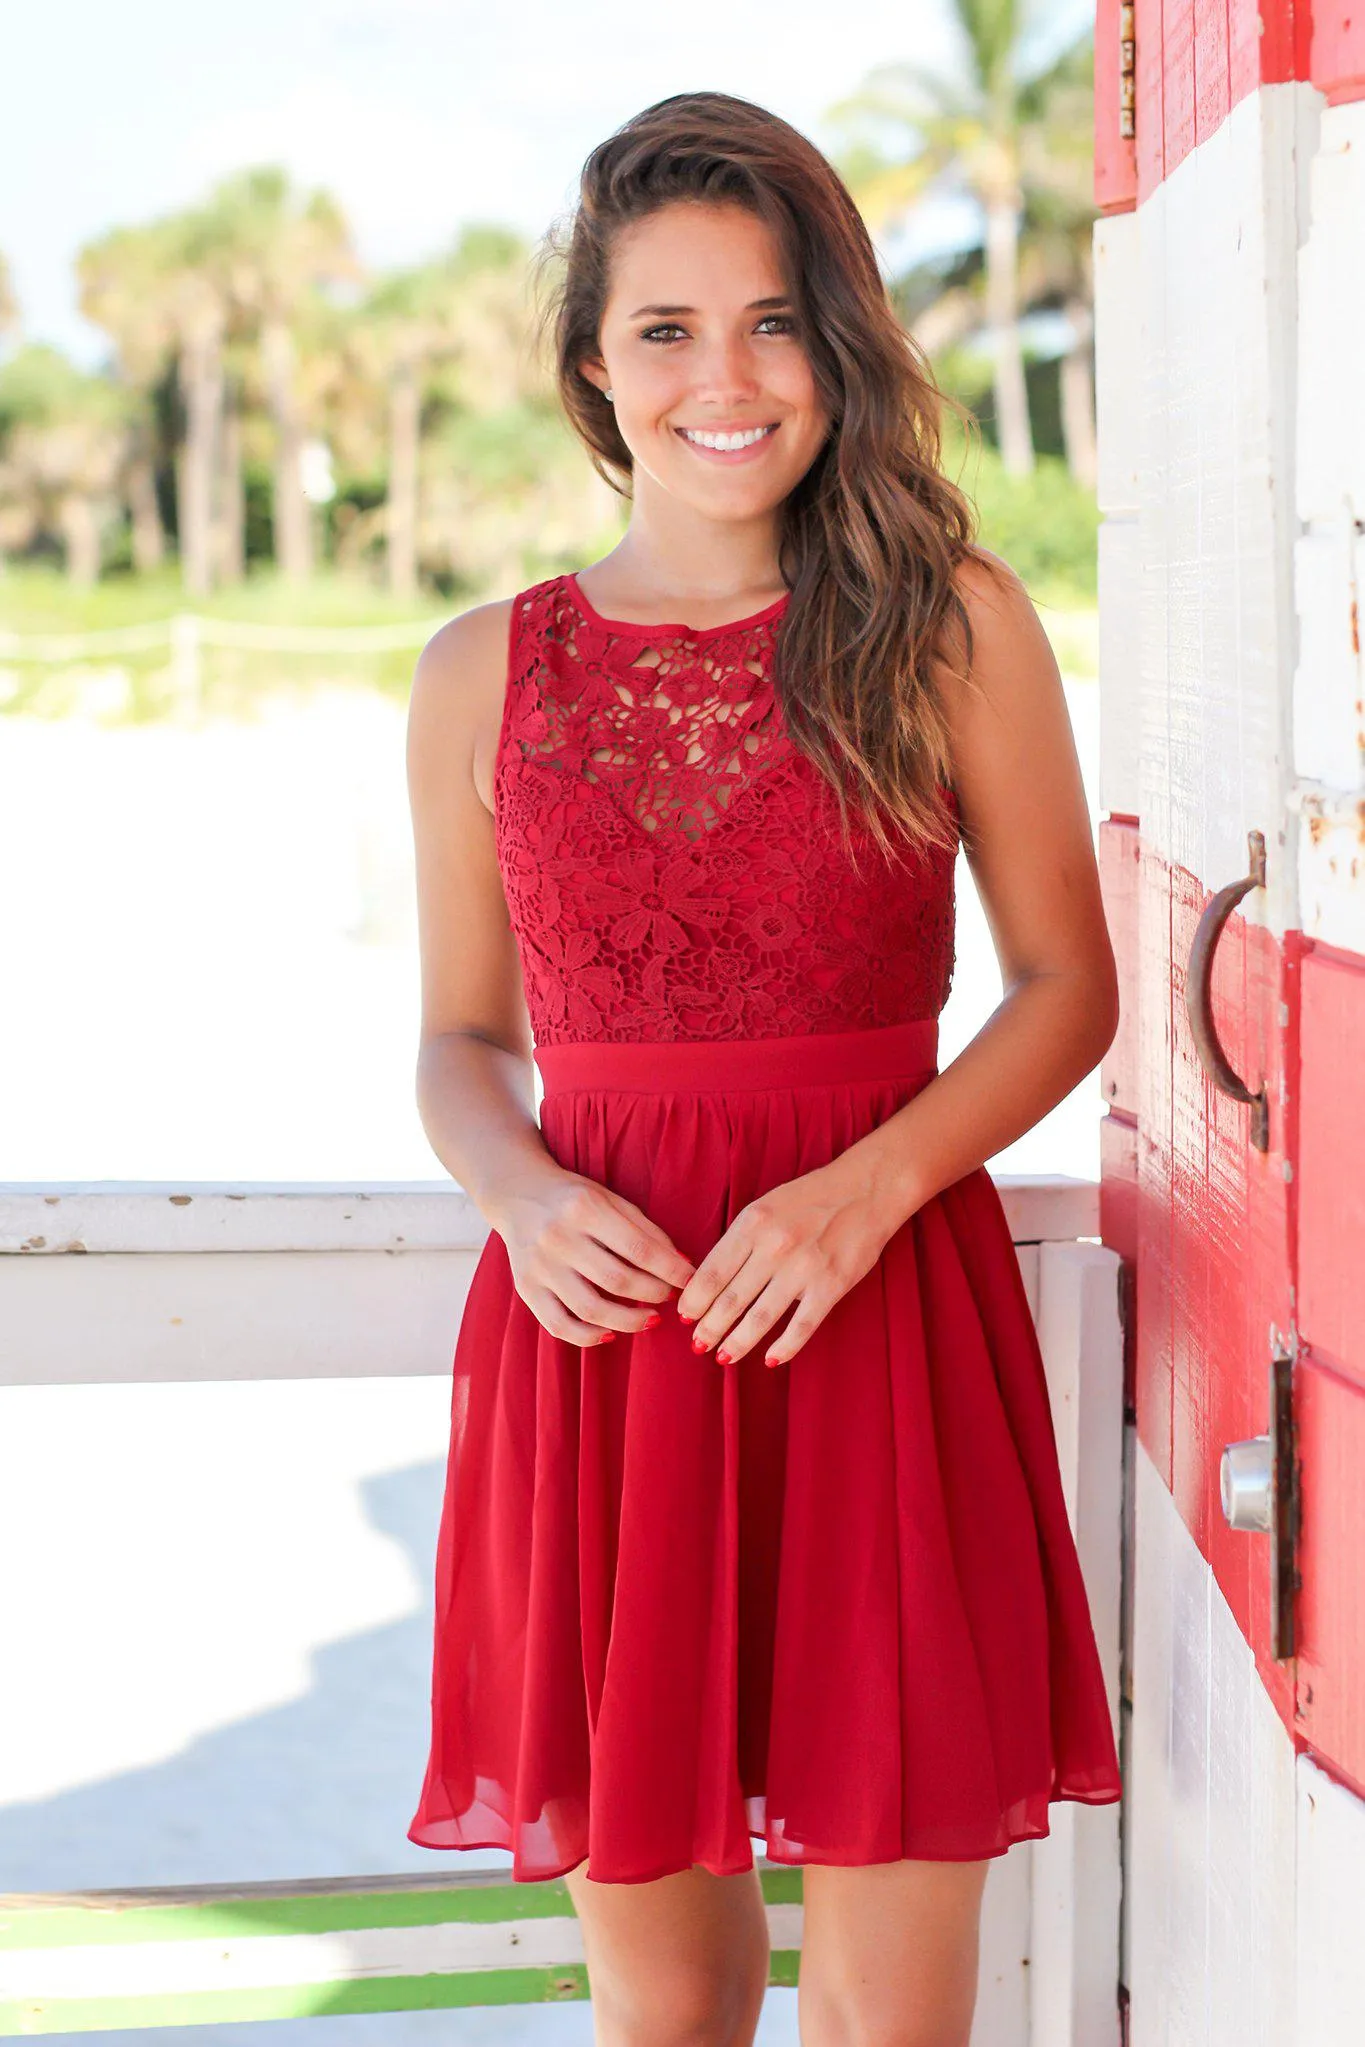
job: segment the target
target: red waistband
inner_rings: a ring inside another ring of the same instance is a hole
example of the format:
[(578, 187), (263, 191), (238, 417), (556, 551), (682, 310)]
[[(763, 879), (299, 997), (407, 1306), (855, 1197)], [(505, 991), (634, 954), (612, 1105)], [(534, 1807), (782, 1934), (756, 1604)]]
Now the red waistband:
[(840, 1032), (738, 1040), (589, 1042), (537, 1045), (534, 1054), (547, 1095), (577, 1088), (657, 1092), (720, 1088), (753, 1089), (810, 1086), (829, 1082), (929, 1078), (936, 1071), (938, 1019), (926, 1018), (895, 1025)]

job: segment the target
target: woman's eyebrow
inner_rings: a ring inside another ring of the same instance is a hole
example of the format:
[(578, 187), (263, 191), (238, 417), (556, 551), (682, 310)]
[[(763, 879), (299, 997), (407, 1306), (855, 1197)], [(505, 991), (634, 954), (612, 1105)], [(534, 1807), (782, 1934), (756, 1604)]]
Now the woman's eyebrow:
[[(644, 315), (654, 316), (693, 313), (698, 309), (685, 305), (675, 305), (653, 304), (636, 309), (628, 317), (632, 319)], [(751, 301), (745, 310), (771, 309), (791, 304), (790, 299), (783, 294)]]

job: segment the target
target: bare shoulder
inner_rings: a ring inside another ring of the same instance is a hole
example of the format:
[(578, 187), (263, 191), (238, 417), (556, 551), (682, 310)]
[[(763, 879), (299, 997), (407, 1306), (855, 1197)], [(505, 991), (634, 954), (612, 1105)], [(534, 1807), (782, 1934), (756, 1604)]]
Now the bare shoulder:
[(448, 774), (453, 764), (471, 777), (480, 798), (491, 811), (493, 758), (505, 699), (513, 598), (475, 605), (442, 625), (423, 647), (415, 668), (409, 707), (408, 746), (410, 772), (416, 777)]

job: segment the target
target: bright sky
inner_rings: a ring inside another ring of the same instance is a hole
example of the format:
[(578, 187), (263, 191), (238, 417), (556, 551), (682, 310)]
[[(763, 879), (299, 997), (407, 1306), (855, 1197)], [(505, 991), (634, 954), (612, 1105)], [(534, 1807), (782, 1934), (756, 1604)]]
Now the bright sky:
[[(0, 247), (12, 266), (28, 337), (52, 340), (93, 364), (104, 344), (77, 316), (70, 264), (78, 247), (109, 226), (136, 222), (197, 199), (215, 179), (253, 162), (282, 161), (303, 182), (325, 184), (347, 208), (365, 259), (378, 266), (416, 260), (446, 245), (464, 220), (500, 218), (534, 236), (573, 201), (579, 167), (592, 147), (630, 114), (673, 92), (705, 88), (735, 92), (773, 109), (827, 148), (835, 141), (822, 116), (877, 64), (908, 60), (951, 68), (955, 49), (945, 0), (786, 0), (779, 6), (703, 0), (661, 10), (646, 0), (487, 0), (477, 9), (460, 0), (233, 0), (232, 6), (188, 7), (183, 0), (55, 0), (12, 10), (5, 32), (6, 87), (0, 119)], [(1042, 0), (1049, 30), (1089, 16), (1091, 0)], [(939, 221), (933, 239), (952, 239), (961, 215)]]

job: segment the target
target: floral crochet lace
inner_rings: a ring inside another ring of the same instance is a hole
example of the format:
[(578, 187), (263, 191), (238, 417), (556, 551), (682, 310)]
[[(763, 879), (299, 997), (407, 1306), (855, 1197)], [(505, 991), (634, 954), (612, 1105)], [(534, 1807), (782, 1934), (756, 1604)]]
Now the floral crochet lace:
[(835, 792), (785, 731), (771, 678), (774, 637), (787, 597), (748, 619), (711, 628), (627, 624), (597, 614), (569, 574), (521, 592), (512, 608), (507, 691), (495, 768), (496, 844), (536, 1043), (745, 1038), (866, 1028), (938, 1015), (949, 992), (954, 961), (954, 854), (882, 856), (869, 834), (859, 838), (860, 876), (840, 844)]

